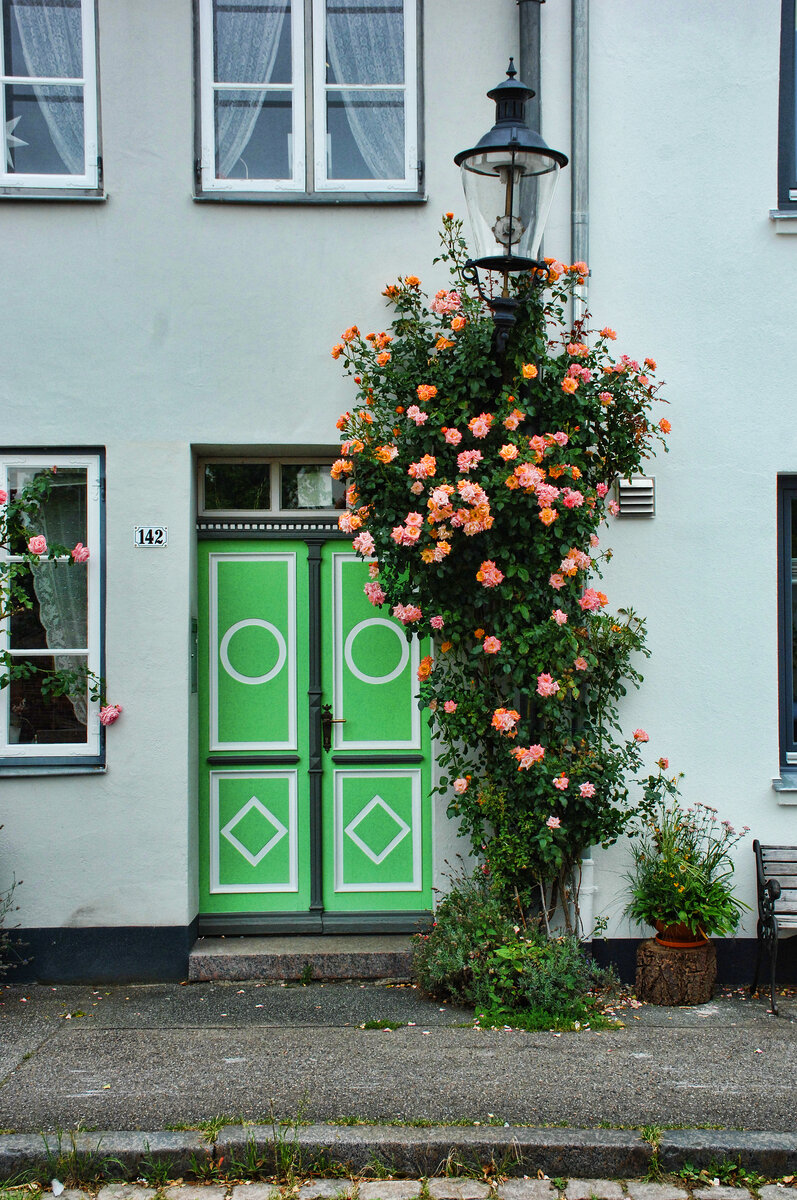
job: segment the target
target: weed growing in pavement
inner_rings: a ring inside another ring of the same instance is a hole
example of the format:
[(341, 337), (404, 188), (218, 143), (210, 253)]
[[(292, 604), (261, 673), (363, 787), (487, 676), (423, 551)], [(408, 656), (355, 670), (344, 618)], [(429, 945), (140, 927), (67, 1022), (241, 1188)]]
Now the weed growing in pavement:
[(314, 973), (312, 964), (308, 961), (304, 965), (299, 977), (299, 983), (303, 986), (308, 986), (313, 981)]
[(650, 1144), (652, 1151), (651, 1159), (645, 1177), (646, 1181), (659, 1181), (662, 1177), (659, 1152), (661, 1138), (663, 1130), (661, 1126), (654, 1124), (641, 1126), (639, 1132), (641, 1138)]
[(395, 1178), (400, 1173), (396, 1165), (390, 1158), (377, 1154), (372, 1154), (359, 1174), (362, 1179), (387, 1180)]
[(56, 1177), (68, 1187), (77, 1186), (81, 1183), (91, 1183), (110, 1178), (124, 1177), (126, 1172), (121, 1160), (100, 1154), (101, 1140), (91, 1149), (79, 1147), (77, 1139), (83, 1131), (79, 1128), (66, 1134), (59, 1128), (54, 1135), (54, 1144), (49, 1140), (53, 1135), (41, 1133), (46, 1157), (43, 1167), (30, 1173), (30, 1178), (43, 1182)]
[(741, 1161), (737, 1158), (736, 1162), (729, 1160), (711, 1160), (708, 1167), (699, 1169), (687, 1162), (683, 1166), (678, 1173), (678, 1178), (691, 1187), (702, 1185), (716, 1185), (717, 1181), (721, 1185), (750, 1187), (756, 1190), (767, 1181), (767, 1177), (748, 1170), (741, 1165)]
[(361, 1024), (359, 1027), (365, 1030), (375, 1030), (392, 1031), (406, 1026), (406, 1022), (386, 1020), (370, 1020)]
[(150, 1151), (149, 1143), (145, 1143), (146, 1147), (146, 1154), (142, 1159), (138, 1168), (138, 1175), (148, 1183), (159, 1188), (166, 1184), (172, 1176), (172, 1165), (168, 1160), (160, 1159), (152, 1155)]

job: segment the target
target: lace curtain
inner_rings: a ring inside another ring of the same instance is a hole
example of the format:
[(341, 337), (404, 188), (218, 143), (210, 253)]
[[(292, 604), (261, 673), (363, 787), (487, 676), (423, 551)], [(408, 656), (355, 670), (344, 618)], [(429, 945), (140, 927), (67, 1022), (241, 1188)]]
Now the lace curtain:
[(329, 0), (327, 7), (327, 55), (336, 81), (342, 88), (340, 94), (356, 144), (373, 178), (402, 179), (405, 174), (404, 151), (404, 111), (400, 91), (392, 93), (345, 91), (345, 84), (404, 84), (404, 51), (403, 6), (400, 0)]
[[(82, 54), (81, 0), (25, 0), (12, 5), (26, 67), (32, 77), (81, 78), (83, 73)], [(81, 176), (84, 171), (84, 128), (81, 84), (69, 89), (34, 85), (33, 89), (54, 145), (68, 173)]]
[[(83, 648), (86, 644), (87, 630), (87, 567), (80, 564), (52, 563), (44, 562), (32, 569), (34, 590), (39, 604), (41, 622), (45, 630), (47, 645), (51, 650)], [(79, 500), (78, 488), (82, 485), (85, 495), (85, 472), (80, 472), (80, 480), (66, 478), (55, 481), (52, 490), (37, 519), (37, 532), (43, 533), (49, 543), (73, 546), (85, 537), (85, 514)], [(80, 724), (87, 725), (88, 703), (85, 696), (69, 697), (75, 714)], [(68, 670), (75, 666), (75, 657), (55, 653), (54, 660), (56, 670)]]
[[(218, 82), (270, 82), (278, 50), (284, 17), (290, 12), (290, 0), (274, 0), (265, 6), (261, 0), (239, 0), (230, 9), (214, 4), (216, 30), (215, 43), (216, 66), (215, 77)], [(219, 103), (216, 117), (218, 169), (220, 178), (227, 178), (247, 147), (268, 92), (246, 89), (228, 93), (228, 103)]]

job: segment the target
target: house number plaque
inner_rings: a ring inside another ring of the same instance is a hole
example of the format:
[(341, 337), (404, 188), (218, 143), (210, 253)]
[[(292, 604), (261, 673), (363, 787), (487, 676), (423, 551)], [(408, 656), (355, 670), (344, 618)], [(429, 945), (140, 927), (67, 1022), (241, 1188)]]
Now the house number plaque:
[(134, 543), (136, 547), (144, 548), (165, 547), (168, 541), (168, 532), (167, 527), (159, 526), (154, 527), (135, 527), (134, 539)]

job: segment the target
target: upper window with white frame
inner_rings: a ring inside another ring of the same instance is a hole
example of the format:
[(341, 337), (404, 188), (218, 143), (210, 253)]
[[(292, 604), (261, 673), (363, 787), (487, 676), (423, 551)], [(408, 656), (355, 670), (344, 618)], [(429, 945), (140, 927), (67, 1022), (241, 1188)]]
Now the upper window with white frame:
[(3, 134), (4, 155), (0, 177), (0, 194), (17, 194), (23, 191), (45, 194), (95, 192), (100, 188), (95, 0), (0, 0), (0, 130)]
[(198, 195), (222, 194), (281, 199), (300, 196), (319, 198), (419, 199), (422, 186), (419, 143), (418, 0), (198, 0)]
[(779, 152), (778, 161), (778, 206), (780, 210), (797, 212), (797, 0), (782, 0), (780, 71)]
[(3, 506), (0, 571), (4, 577), (0, 646), (4, 687), (0, 690), (0, 767), (100, 765), (103, 742), (98, 704), (91, 699), (91, 676), (96, 680), (102, 675), (101, 601), (102, 597), (102, 462), (100, 454), (53, 452), (46, 454), (7, 451), (0, 459), (0, 501)]

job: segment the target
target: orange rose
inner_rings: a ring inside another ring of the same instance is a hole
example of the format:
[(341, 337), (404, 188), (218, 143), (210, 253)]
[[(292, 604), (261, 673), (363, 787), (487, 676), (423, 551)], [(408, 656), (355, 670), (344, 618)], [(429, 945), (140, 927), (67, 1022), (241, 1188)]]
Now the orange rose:
[(343, 345), (339, 343), (335, 345), (331, 351), (331, 356), (337, 360), (340, 356), (344, 349)]
[(388, 351), (384, 351), (376, 356), (376, 361), (379, 366), (384, 366), (391, 359), (391, 355)]
[(460, 315), (457, 315), (452, 318), (450, 326), (453, 331), (457, 332), (463, 329), (467, 323), (466, 318)]
[(404, 283), (409, 287), (416, 287), (420, 286), (420, 279), (413, 275), (409, 275), (404, 278)]
[(445, 641), (440, 645), (441, 652), (445, 653), (449, 651), (452, 647), (453, 643), (450, 641)]
[(577, 379), (570, 377), (566, 377), (562, 382), (562, 390), (570, 394), (574, 393), (578, 387), (578, 383)]
[(422, 384), (417, 386), (416, 390), (418, 398), (421, 402), (425, 402), (433, 398), (437, 395), (437, 388), (433, 385)]
[(547, 526), (551, 525), (558, 517), (558, 513), (553, 509), (549, 507), (544, 507), (539, 514), (539, 519)]
[(658, 428), (665, 434), (671, 432), (671, 424), (666, 418), (662, 418), (658, 424)]
[(522, 365), (522, 374), (524, 378), (529, 379), (536, 378), (538, 374), (538, 369), (534, 364), (526, 363)]
[(420, 662), (417, 673), (418, 678), (421, 682), (429, 677), (432, 671), (433, 665), (433, 660), (431, 656), (425, 656)]

